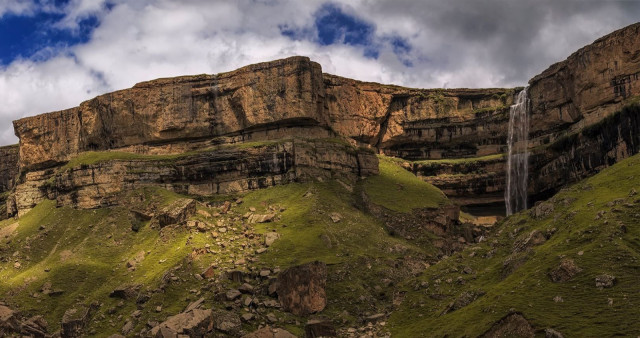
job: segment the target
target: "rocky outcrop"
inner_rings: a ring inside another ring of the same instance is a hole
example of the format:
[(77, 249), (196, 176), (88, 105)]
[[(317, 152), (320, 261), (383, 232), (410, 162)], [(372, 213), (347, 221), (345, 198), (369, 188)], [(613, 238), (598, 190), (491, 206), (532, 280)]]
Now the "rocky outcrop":
[(316, 261), (314, 262), (292, 267), (286, 270), (279, 275), (277, 281), (278, 284), (277, 289), (278, 298), (284, 310), (292, 313), (297, 316), (306, 316), (323, 310), (327, 303), (325, 287), (327, 278), (327, 269), (325, 263)]
[[(419, 161), (408, 165), (414, 173), (440, 188), (461, 204), (494, 203), (502, 199), (504, 188), (504, 169), (509, 107), (519, 89), (414, 89), (357, 81), (322, 73), (321, 66), (305, 57), (294, 57), (249, 66), (224, 74), (188, 76), (146, 82), (84, 102), (79, 107), (14, 121), (14, 128), (20, 140), (19, 152), (21, 175), (8, 211), (26, 210), (43, 198), (56, 198), (62, 204), (96, 206), (105, 202), (103, 195), (134, 186), (138, 183), (160, 185), (177, 191), (198, 194), (239, 191), (346, 171), (360, 174), (375, 173), (376, 161), (359, 149), (363, 146), (388, 155)], [(636, 129), (631, 115), (617, 121), (619, 130), (602, 122), (640, 95), (640, 24), (634, 24), (599, 39), (531, 79), (528, 89), (532, 108), (529, 146), (532, 152), (530, 195), (546, 195), (567, 183), (592, 173), (638, 151), (636, 140), (629, 141)], [(178, 156), (180, 164), (164, 166), (152, 161), (119, 161), (87, 165), (60, 173), (67, 162), (90, 151), (115, 151), (148, 156)], [(351, 139), (354, 151), (334, 151), (336, 146), (317, 141), (305, 156), (297, 156), (304, 142), (295, 139)], [(241, 144), (287, 140), (276, 149), (259, 147), (259, 151), (249, 151)], [(7, 186), (18, 170), (13, 166), (6, 176), (0, 170), (0, 184)], [(581, 132), (593, 126), (603, 126), (602, 134), (588, 136)], [(465, 159), (456, 163), (432, 162), (439, 159)], [(578, 143), (564, 142), (579, 133)]]
[(12, 145), (8, 146), (0, 147), (0, 193), (11, 190), (14, 184), (14, 181), (18, 172), (18, 155), (19, 149), (18, 145)]
[(15, 132), (20, 139), (20, 166), (28, 169), (49, 167), (67, 161), (83, 151), (116, 149), (134, 145), (175, 143), (238, 134), (271, 125), (295, 121), (294, 125), (307, 123), (328, 125), (322, 106), (324, 91), (320, 66), (305, 57), (293, 57), (287, 59), (252, 65), (228, 73), (160, 79), (137, 84), (133, 88), (106, 94), (84, 102), (75, 108), (14, 121)]
[[(118, 192), (149, 186), (162, 187), (179, 193), (202, 196), (234, 193), (292, 182), (341, 177), (352, 180), (377, 173), (377, 158), (373, 152), (355, 147), (339, 139), (325, 139), (309, 140), (298, 139), (273, 142), (221, 146), (216, 148), (183, 154), (179, 156), (141, 156), (125, 153), (91, 153), (79, 158), (73, 166), (33, 171), (26, 174), (23, 182), (17, 186), (8, 203), (9, 215), (22, 215), (45, 198), (57, 200), (59, 206), (69, 205), (81, 208), (91, 208), (118, 204)], [(89, 164), (97, 156), (104, 156), (105, 160)]]

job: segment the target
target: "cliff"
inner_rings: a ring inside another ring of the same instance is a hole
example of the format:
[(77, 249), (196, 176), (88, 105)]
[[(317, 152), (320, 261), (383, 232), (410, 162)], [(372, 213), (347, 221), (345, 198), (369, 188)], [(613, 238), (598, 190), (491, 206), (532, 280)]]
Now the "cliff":
[[(504, 189), (504, 164), (510, 105), (521, 88), (503, 89), (416, 89), (358, 81), (322, 73), (320, 65), (303, 56), (252, 65), (224, 74), (188, 76), (149, 81), (81, 103), (79, 107), (14, 121), (15, 133), (20, 139), (18, 184), (27, 184), (60, 174), (60, 169), (86, 152), (116, 151), (141, 155), (166, 156), (213, 149), (222, 145), (240, 146), (247, 142), (301, 139), (338, 139), (351, 145), (351, 151), (366, 157), (364, 148), (407, 160), (405, 166), (421, 178), (436, 185), (462, 204), (500, 202)], [(576, 135), (586, 128), (598, 125), (640, 95), (640, 24), (635, 24), (610, 34), (585, 47), (531, 79), (528, 90), (531, 101), (530, 148), (532, 152), (530, 195), (549, 194), (568, 182), (564, 177), (583, 177), (636, 152), (637, 147), (608, 127), (599, 137), (607, 140), (608, 148), (588, 146), (589, 142), (576, 143), (570, 152), (557, 153), (558, 143)], [(37, 188), (42, 196), (57, 195), (49, 188)], [(175, 177), (161, 182), (176, 188), (174, 182), (186, 182)], [(19, 196), (26, 189), (18, 185), (15, 200), (30, 200)], [(340, 171), (341, 164), (328, 166), (330, 172)], [(597, 158), (579, 166), (567, 164)], [(359, 172), (353, 161), (347, 172)], [(278, 175), (282, 173), (262, 171), (266, 175)], [(15, 205), (32, 205), (35, 200)]]

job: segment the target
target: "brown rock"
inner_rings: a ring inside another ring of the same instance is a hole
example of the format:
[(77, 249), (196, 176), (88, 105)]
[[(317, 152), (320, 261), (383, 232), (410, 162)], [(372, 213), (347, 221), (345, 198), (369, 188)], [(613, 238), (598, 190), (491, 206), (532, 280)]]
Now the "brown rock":
[(185, 334), (191, 336), (202, 336), (209, 332), (213, 324), (212, 310), (193, 309), (193, 310), (185, 312), (172, 316), (152, 329), (150, 333), (154, 337), (175, 337), (179, 334)]
[(550, 280), (557, 283), (560, 282), (565, 282), (570, 280), (577, 274), (582, 271), (575, 263), (572, 259), (564, 258), (557, 267), (552, 270), (549, 274)]
[(327, 269), (324, 263), (316, 261), (302, 265), (291, 267), (279, 274), (277, 281), (278, 284), (277, 289), (278, 298), (284, 310), (292, 313), (298, 316), (304, 316), (321, 311), (325, 308), (327, 302), (325, 289), (327, 276)]
[(277, 328), (272, 328), (268, 326), (260, 329), (246, 335), (242, 336), (242, 338), (296, 338), (298, 337), (283, 329)]
[(114, 298), (129, 299), (136, 298), (138, 294), (140, 289), (143, 286), (139, 285), (121, 285), (110, 293), (108, 297)]
[(83, 335), (84, 328), (88, 322), (92, 311), (90, 307), (78, 307), (76, 308), (68, 309), (64, 314), (62, 320), (62, 329), (61, 333), (62, 337), (79, 337)]
[(172, 224), (176, 224), (181, 223), (185, 221), (196, 213), (196, 202), (191, 199), (178, 199), (172, 203), (168, 206), (162, 209), (156, 217), (157, 217), (160, 226), (164, 226)]
[(535, 331), (526, 319), (520, 313), (511, 313), (497, 322), (486, 332), (481, 336), (486, 338), (511, 337), (522, 337), (533, 338), (535, 335)]
[(241, 320), (239, 316), (232, 312), (224, 311), (218, 311), (213, 314), (214, 322), (214, 328), (217, 330), (230, 335), (237, 336), (241, 328), (242, 324)]
[(311, 319), (306, 323), (305, 328), (305, 336), (310, 338), (323, 337), (333, 337), (337, 336), (335, 328), (333, 324), (330, 320), (324, 319)]
[(601, 288), (608, 288), (613, 287), (616, 283), (617, 281), (615, 276), (613, 276), (606, 274), (602, 274), (595, 277), (595, 283), (596, 287)]

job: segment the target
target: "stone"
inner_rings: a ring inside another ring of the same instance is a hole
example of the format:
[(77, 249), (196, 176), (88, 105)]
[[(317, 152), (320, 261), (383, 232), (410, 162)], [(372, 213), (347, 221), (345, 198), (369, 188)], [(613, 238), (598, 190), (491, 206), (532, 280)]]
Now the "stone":
[(595, 277), (595, 284), (597, 288), (610, 288), (614, 286), (616, 284), (617, 280), (615, 276), (610, 275), (606, 274), (602, 274)]
[(126, 299), (136, 298), (138, 294), (141, 287), (141, 285), (122, 285), (112, 291), (109, 295), (109, 297), (113, 298), (117, 298)]
[(241, 316), (241, 320), (245, 322), (249, 322), (253, 320), (255, 317), (255, 315), (251, 313), (246, 313)]
[(279, 234), (275, 232), (267, 232), (265, 235), (265, 240), (264, 242), (267, 247), (271, 246), (276, 240), (280, 238), (280, 234)]
[(342, 215), (336, 212), (333, 212), (329, 214), (330, 219), (335, 223), (337, 223), (341, 221), (342, 219)]
[(214, 313), (214, 328), (219, 331), (232, 335), (237, 335), (241, 328), (242, 324), (241, 320), (239, 316), (232, 312), (226, 311), (218, 311)]
[(184, 312), (188, 312), (195, 309), (199, 308), (204, 302), (204, 298), (202, 297), (197, 300), (189, 304), (186, 308)]
[(533, 328), (523, 315), (519, 313), (511, 313), (498, 321), (486, 332), (480, 336), (485, 338), (502, 337), (515, 337), (532, 338), (535, 336), (535, 332)]
[(211, 264), (201, 275), (202, 277), (206, 279), (213, 278), (215, 275), (216, 271), (216, 267), (212, 265)]
[(268, 313), (266, 317), (268, 322), (272, 323), (276, 323), (278, 320), (278, 319), (274, 313)]
[(239, 290), (235, 289), (230, 289), (232, 290), (227, 291), (225, 295), (225, 296), (228, 301), (232, 301), (236, 299), (241, 296), (241, 292)]
[(245, 283), (238, 288), (238, 289), (241, 293), (248, 294), (253, 294), (254, 292), (254, 288), (251, 284)]
[(546, 329), (545, 330), (545, 338), (564, 338), (563, 334), (553, 329), (549, 328), (548, 328)]
[(175, 201), (161, 210), (156, 216), (161, 227), (173, 224), (178, 224), (186, 221), (190, 217), (196, 214), (196, 200), (182, 198)]
[(325, 307), (327, 302), (325, 289), (327, 277), (327, 269), (324, 263), (318, 261), (288, 268), (279, 274), (277, 280), (277, 292), (279, 301), (284, 310), (298, 316), (305, 316), (322, 311)]
[(572, 259), (564, 258), (557, 267), (552, 270), (549, 274), (551, 281), (556, 283), (569, 281), (577, 274), (582, 271), (575, 263)]
[(90, 307), (79, 307), (66, 310), (63, 316), (61, 324), (62, 328), (61, 333), (62, 337), (78, 337), (83, 335), (84, 329), (88, 322), (92, 311)]
[(249, 216), (248, 221), (250, 223), (265, 223), (272, 222), (276, 216), (276, 214), (272, 213), (268, 214), (261, 214), (263, 215), (257, 214), (253, 214)]
[(242, 336), (242, 338), (296, 338), (298, 337), (289, 332), (283, 329), (279, 328), (272, 328), (267, 326), (246, 335)]
[(444, 314), (458, 310), (470, 304), (478, 298), (485, 294), (483, 291), (464, 291), (458, 296), (454, 302), (450, 303), (443, 313)]
[(333, 324), (330, 320), (324, 319), (310, 319), (305, 325), (304, 329), (305, 331), (305, 336), (310, 338), (321, 337), (336, 337), (337, 335), (335, 328)]
[(183, 334), (191, 336), (202, 336), (209, 332), (209, 328), (213, 326), (212, 310), (193, 309), (192, 310), (168, 317), (165, 321), (161, 323), (157, 326), (151, 329), (151, 335), (154, 337), (175, 337), (179, 334)]
[(135, 324), (132, 320), (128, 320), (124, 325), (121, 330), (122, 334), (126, 336), (127, 335), (134, 329), (135, 325)]

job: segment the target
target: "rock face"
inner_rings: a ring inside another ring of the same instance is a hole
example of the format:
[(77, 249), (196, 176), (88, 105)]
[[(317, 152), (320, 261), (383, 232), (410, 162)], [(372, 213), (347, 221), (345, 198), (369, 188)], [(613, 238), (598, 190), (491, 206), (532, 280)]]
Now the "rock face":
[[(204, 195), (245, 190), (312, 178), (332, 176), (344, 172), (362, 176), (377, 173), (377, 160), (371, 151), (421, 161), (406, 164), (414, 173), (437, 186), (461, 204), (494, 203), (502, 200), (504, 189), (504, 172), (509, 106), (520, 89), (416, 89), (362, 82), (322, 73), (320, 65), (303, 56), (252, 65), (224, 74), (188, 76), (144, 82), (127, 89), (103, 95), (82, 103), (78, 107), (14, 121), (15, 134), (20, 138), (19, 169), (22, 173), (17, 179), (15, 192), (7, 204), (8, 214), (21, 214), (44, 198), (56, 198), (60, 204), (93, 207), (110, 203), (104, 196), (142, 184), (162, 186), (177, 191)], [(531, 100), (530, 133), (530, 196), (548, 195), (567, 183), (586, 176), (640, 150), (638, 114), (613, 114), (640, 96), (640, 23), (629, 26), (599, 39), (530, 80), (528, 89)], [(10, 164), (15, 162), (15, 148), (2, 149), (0, 156), (8, 158), (9, 170), (0, 169), (0, 186), (9, 187), (19, 170)], [(103, 157), (105, 150), (129, 153), (128, 160), (74, 162), (77, 156), (86, 157), (91, 150)], [(464, 159), (447, 163), (439, 159)]]
[(327, 276), (327, 269), (324, 263), (316, 261), (287, 269), (278, 276), (278, 282), (277, 290), (278, 298), (284, 310), (292, 313), (298, 316), (304, 316), (321, 311), (325, 308), (327, 302), (325, 289)]

